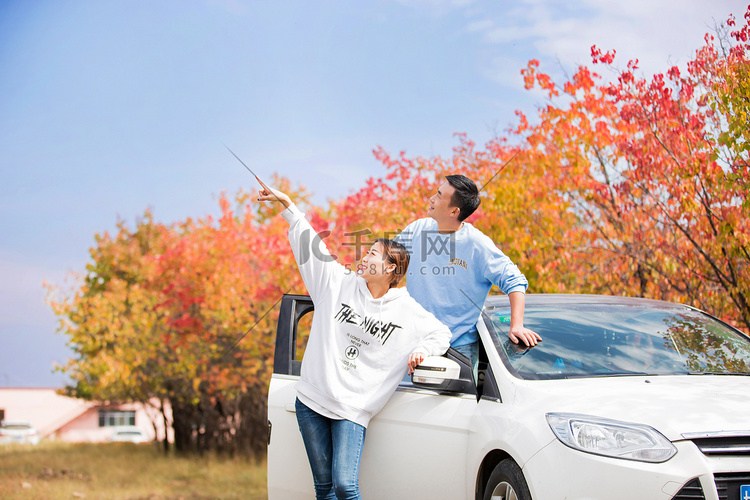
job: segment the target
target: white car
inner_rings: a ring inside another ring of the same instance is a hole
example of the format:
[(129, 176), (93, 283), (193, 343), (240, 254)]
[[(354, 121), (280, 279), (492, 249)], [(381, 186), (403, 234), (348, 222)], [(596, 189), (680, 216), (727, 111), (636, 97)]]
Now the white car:
[(110, 439), (111, 442), (129, 442), (138, 444), (148, 442), (148, 438), (144, 432), (137, 426), (121, 426), (115, 428)]
[(0, 444), (9, 444), (13, 443), (22, 444), (30, 444), (35, 445), (39, 443), (40, 437), (38, 432), (29, 421), (23, 420), (3, 420), (0, 424)]
[[(531, 349), (522, 349), (508, 341), (510, 310), (507, 296), (489, 297), (479, 323), (480, 355), (477, 384), (464, 356), (450, 349), (444, 358), (430, 358), (403, 382), (384, 409), (369, 423), (360, 472), (360, 487), (364, 498), (556, 500), (663, 500), (750, 500), (750, 339), (741, 332), (696, 309), (678, 304), (651, 300), (602, 296), (529, 294), (526, 299), (525, 325), (543, 336), (543, 342)], [(284, 296), (279, 318), (273, 374), (269, 391), (268, 500), (313, 499), (312, 477), (294, 414), (295, 384), (299, 374), (298, 321), (314, 307), (307, 296)]]

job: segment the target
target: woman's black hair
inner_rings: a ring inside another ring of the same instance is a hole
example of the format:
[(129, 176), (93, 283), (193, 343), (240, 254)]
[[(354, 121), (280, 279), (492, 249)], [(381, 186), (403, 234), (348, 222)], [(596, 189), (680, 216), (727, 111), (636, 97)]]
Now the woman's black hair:
[(389, 264), (395, 264), (396, 268), (391, 279), (390, 287), (392, 288), (398, 285), (398, 284), (407, 271), (410, 260), (410, 256), (408, 250), (402, 244), (390, 239), (383, 238), (379, 238), (374, 241), (379, 242), (383, 247), (383, 253)]

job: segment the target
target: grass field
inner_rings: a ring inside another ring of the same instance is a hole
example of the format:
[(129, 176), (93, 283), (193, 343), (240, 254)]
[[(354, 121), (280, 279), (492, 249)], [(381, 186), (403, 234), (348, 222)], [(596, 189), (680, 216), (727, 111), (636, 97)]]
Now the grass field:
[(228, 459), (213, 457), (200, 457), (188, 458), (164, 455), (155, 444), (138, 445), (124, 443), (88, 444), (42, 443), (36, 446), (0, 446), (0, 498), (5, 500), (26, 499), (56, 500), (61, 499), (150, 500), (267, 499), (265, 462), (254, 463), (245, 459)]

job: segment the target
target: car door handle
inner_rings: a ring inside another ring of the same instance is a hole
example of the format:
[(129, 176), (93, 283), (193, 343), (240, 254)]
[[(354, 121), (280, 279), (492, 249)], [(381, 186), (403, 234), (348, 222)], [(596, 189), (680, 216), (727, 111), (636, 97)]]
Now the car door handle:
[(285, 405), (285, 409), (287, 412), (296, 413), (295, 405), (294, 403), (290, 403)]

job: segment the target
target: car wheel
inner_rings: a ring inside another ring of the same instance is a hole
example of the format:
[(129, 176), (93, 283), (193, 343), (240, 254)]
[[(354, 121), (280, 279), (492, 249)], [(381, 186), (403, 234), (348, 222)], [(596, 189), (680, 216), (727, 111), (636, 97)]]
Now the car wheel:
[(512, 459), (507, 459), (500, 462), (492, 472), (488, 480), (484, 493), (483, 500), (531, 500), (531, 496), (522, 472), (516, 463)]

